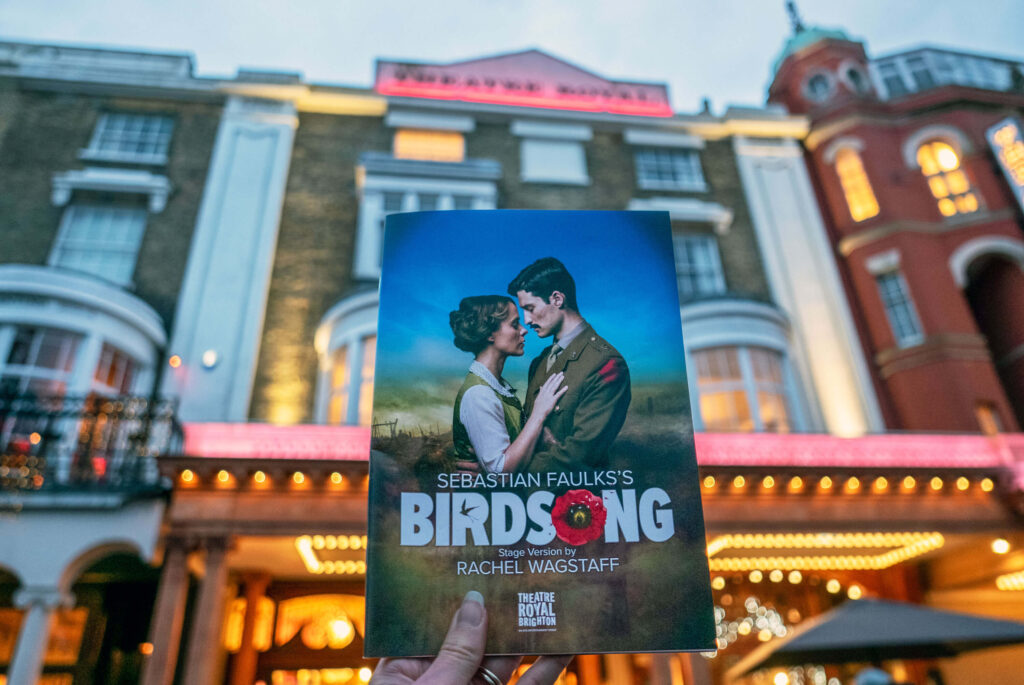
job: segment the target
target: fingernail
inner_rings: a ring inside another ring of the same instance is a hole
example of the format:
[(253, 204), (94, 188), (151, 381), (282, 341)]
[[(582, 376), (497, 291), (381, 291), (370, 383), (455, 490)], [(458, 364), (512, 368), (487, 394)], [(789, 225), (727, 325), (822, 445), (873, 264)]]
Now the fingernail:
[(462, 604), (458, 612), (457, 620), (457, 624), (462, 626), (473, 627), (480, 625), (484, 616), (483, 597), (478, 591), (469, 591), (465, 596)]

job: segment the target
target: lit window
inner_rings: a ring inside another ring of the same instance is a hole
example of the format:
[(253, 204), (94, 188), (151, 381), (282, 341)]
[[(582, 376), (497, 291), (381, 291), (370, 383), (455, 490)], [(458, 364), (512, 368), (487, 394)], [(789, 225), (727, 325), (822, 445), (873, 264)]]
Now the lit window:
[[(327, 417), (327, 422), (334, 425), (345, 424), (356, 424), (369, 427), (372, 419), (372, 402), (374, 378), (376, 335), (369, 335), (336, 349), (332, 355)], [(358, 373), (354, 374), (354, 365), (358, 365)], [(356, 404), (352, 404), (351, 398), (357, 398)]]
[(135, 376), (137, 367), (135, 361), (126, 354), (108, 343), (104, 343), (94, 376), (94, 388), (105, 395), (125, 395), (130, 393)]
[(71, 205), (66, 211), (50, 261), (51, 265), (89, 273), (121, 285), (129, 285), (134, 271), (138, 252), (145, 228), (147, 212), (140, 208)]
[(861, 221), (877, 215), (879, 211), (879, 207), (862, 163), (860, 156), (857, 151), (851, 148), (843, 148), (836, 153), (835, 165), (851, 216), (856, 221)]
[(347, 415), (349, 391), (349, 367), (347, 363), (348, 346), (343, 346), (334, 352), (331, 365), (330, 382), (330, 397), (328, 407), (328, 423), (335, 425), (343, 423)]
[(675, 149), (645, 148), (636, 150), (635, 158), (639, 188), (645, 189), (689, 190), (704, 191), (706, 187), (700, 163), (699, 154), (696, 150)]
[(924, 144), (917, 150), (917, 161), (933, 195), (937, 202), (940, 213), (946, 217), (978, 211), (979, 206), (977, 196), (972, 191), (969, 180), (961, 167), (959, 155), (949, 144), (940, 140), (935, 140)]
[(536, 139), (524, 138), (521, 143), (521, 175), (523, 181), (534, 182), (585, 185), (589, 183), (587, 172), (585, 150), (582, 142), (576, 141)]
[(418, 160), (448, 162), (462, 162), (465, 157), (465, 144), (463, 134), (458, 132), (405, 129), (401, 129), (395, 132), (393, 148), (393, 153), (396, 158)]
[(789, 433), (790, 424), (783, 356), (775, 351), (758, 347), (718, 347), (693, 352), (694, 365), (697, 371), (700, 411), (705, 430), (712, 432), (766, 432)]
[(371, 425), (374, 381), (375, 363), (376, 336), (368, 336), (362, 341), (363, 353), (359, 392), (359, 425), (366, 426)]
[(147, 161), (158, 162), (165, 161), (169, 146), (173, 129), (173, 121), (170, 117), (157, 115), (121, 113), (106, 113), (100, 117), (86, 153), (88, 157), (135, 161)]
[(677, 235), (672, 237), (680, 300), (686, 300), (701, 296), (721, 293), (725, 291), (725, 282), (716, 239), (709, 235)]
[(919, 343), (923, 338), (922, 328), (906, 282), (899, 271), (890, 271), (875, 276), (881, 299), (896, 342), (899, 347), (906, 347)]

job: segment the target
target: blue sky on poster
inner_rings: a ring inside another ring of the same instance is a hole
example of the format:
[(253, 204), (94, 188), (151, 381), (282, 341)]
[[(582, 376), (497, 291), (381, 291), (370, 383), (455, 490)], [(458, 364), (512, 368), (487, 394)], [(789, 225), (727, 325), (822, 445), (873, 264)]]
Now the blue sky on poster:
[[(575, 279), (580, 312), (625, 358), (636, 380), (683, 383), (685, 378), (673, 255), (666, 216), (658, 213), (574, 212), (543, 212), (512, 210), (484, 215), (477, 212), (434, 212), (390, 217), (386, 240), (377, 347), (379, 380), (437, 376), (460, 379), (473, 357), (455, 348), (447, 316), (465, 296), (505, 293), (508, 284), (521, 269), (541, 257), (554, 256), (561, 259)], [(528, 331), (524, 358), (508, 360), (506, 377), (514, 383), (523, 383), (530, 360), (552, 342)]]
[[(188, 52), (195, 54), (199, 76), (232, 76), (239, 66), (301, 71), (312, 82), (364, 86), (371, 85), (375, 57), (431, 61), (451, 61), (535, 47), (544, 49), (606, 77), (668, 82), (675, 109), (684, 112), (698, 110), (702, 96), (711, 97), (715, 113), (728, 104), (762, 104), (771, 65), (789, 31), (783, 0), (635, 0), (435, 0), (427, 3), (410, 0), (249, 0), (245, 3), (222, 0), (0, 0), (0, 38), (45, 42), (64, 42)], [(799, 0), (800, 10), (807, 24), (842, 28), (867, 41), (869, 53), (876, 56), (926, 44), (1024, 59), (1024, 2), (1017, 0), (866, 0), (843, 4), (834, 0)]]

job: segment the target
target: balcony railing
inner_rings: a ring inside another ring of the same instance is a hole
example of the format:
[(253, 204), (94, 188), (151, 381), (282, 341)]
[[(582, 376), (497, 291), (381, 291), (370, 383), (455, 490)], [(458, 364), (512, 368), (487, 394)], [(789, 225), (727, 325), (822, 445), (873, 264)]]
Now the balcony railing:
[(161, 488), (155, 457), (170, 452), (181, 452), (183, 433), (175, 414), (176, 402), (138, 397), (46, 397), (0, 394), (0, 492), (50, 491), (155, 491)]

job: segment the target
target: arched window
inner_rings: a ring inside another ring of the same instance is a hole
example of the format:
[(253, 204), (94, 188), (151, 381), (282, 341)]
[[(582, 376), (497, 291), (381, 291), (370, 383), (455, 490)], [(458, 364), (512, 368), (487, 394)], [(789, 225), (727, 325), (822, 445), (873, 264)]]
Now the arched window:
[(862, 163), (859, 153), (851, 147), (844, 147), (837, 152), (835, 158), (835, 168), (840, 181), (851, 216), (857, 222), (876, 216), (879, 212), (879, 206)]
[(784, 358), (778, 351), (752, 346), (724, 346), (693, 351), (692, 357), (697, 373), (700, 412), (705, 429), (711, 432), (764, 432), (787, 433), (791, 430), (790, 411), (788, 407), (787, 389), (784, 377)]
[(809, 99), (816, 102), (823, 102), (831, 96), (835, 87), (834, 80), (828, 72), (820, 71), (814, 73), (808, 77), (804, 84), (804, 95)]
[(933, 139), (922, 144), (917, 149), (916, 160), (929, 185), (931, 192), (936, 200), (940, 213), (947, 218), (960, 214), (968, 214), (978, 210), (979, 204), (976, 194), (972, 190), (969, 180), (961, 167), (960, 155), (950, 144), (942, 140)]
[(330, 309), (321, 321), (314, 342), (320, 361), (314, 418), (317, 423), (371, 426), (376, 347), (377, 291), (360, 292), (345, 298)]
[(327, 423), (332, 425), (357, 424), (363, 426), (369, 426), (371, 422), (376, 340), (376, 335), (368, 335), (356, 339), (334, 350), (331, 359), (330, 382), (330, 395), (327, 414)]

